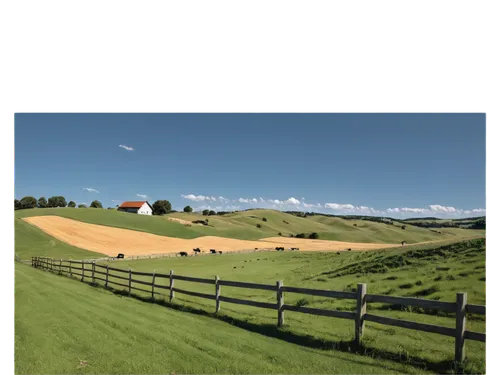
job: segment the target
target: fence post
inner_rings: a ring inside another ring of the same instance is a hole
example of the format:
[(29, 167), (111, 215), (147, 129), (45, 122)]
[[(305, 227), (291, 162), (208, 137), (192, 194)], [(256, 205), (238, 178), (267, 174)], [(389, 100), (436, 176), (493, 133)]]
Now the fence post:
[(52, 273), (53, 271), (54, 259), (52, 258), (51, 257), (50, 270)]
[(93, 261), (92, 264), (92, 283), (95, 283), (95, 261)]
[(81, 265), (82, 263), (81, 271), (82, 269), (82, 276), (81, 280), (83, 283), (84, 279), (84, 262), (82, 259), (81, 263), (82, 261)]
[(363, 334), (365, 322), (364, 320), (364, 316), (366, 313), (366, 284), (361, 284), (361, 283), (357, 285), (357, 302), (355, 320), (355, 344), (360, 347)]
[(278, 327), (279, 327), (283, 326), (284, 322), (284, 308), (283, 310), (284, 301), (283, 290), (282, 292), (283, 283), (282, 281), (278, 281), (276, 282), (277, 290), (277, 300), (278, 320)]
[(72, 277), (72, 262), (70, 258), (69, 262), (70, 272), (70, 277)]
[(466, 313), (467, 297), (467, 293), (456, 293), (456, 327), (455, 350), (455, 361), (459, 363), (463, 362), (464, 356), (464, 343), (465, 339), (464, 335), (466, 328)]
[(59, 274), (62, 274), (62, 259), (60, 259), (59, 266)]
[(215, 294), (216, 308), (215, 312), (218, 313), (220, 309), (220, 286), (219, 282), (220, 280), (219, 276), (215, 276)]
[(170, 272), (170, 303), (175, 296), (175, 294), (173, 290), (174, 286), (174, 277), (173, 279), (174, 272), (172, 269)]
[(152, 282), (152, 289), (151, 294), (152, 292), (152, 298), (154, 302), (155, 299), (154, 291), (155, 283), (155, 270), (153, 271)]
[(128, 294), (130, 297), (131, 291), (131, 283), (132, 281), (131, 282), (132, 277), (131, 270), (129, 267), (129, 289)]
[(109, 269), (109, 265), (106, 265), (106, 275), (105, 288), (109, 287), (108, 286), (108, 281)]

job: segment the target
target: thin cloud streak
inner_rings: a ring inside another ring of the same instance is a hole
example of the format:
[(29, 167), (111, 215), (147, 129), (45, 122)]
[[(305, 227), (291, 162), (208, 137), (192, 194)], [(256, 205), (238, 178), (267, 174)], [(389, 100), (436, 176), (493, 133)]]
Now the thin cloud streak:
[(128, 151), (134, 151), (136, 150), (132, 147), (124, 145), (119, 145), (118, 147), (122, 148)]
[(95, 189), (91, 188), (83, 188), (83, 190), (85, 190), (89, 192), (99, 193), (99, 191)]

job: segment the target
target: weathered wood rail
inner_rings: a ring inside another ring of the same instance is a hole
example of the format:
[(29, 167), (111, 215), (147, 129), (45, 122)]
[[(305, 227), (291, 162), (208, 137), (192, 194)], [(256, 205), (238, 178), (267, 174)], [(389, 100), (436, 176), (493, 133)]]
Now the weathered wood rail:
[[(130, 295), (132, 290), (136, 290), (150, 294), (153, 299), (159, 294), (164, 294), (154, 289), (168, 290), (170, 301), (175, 298), (175, 292), (183, 294), (215, 301), (215, 313), (220, 312), (220, 302), (231, 303), (276, 310), (278, 326), (283, 326), (285, 319), (284, 311), (288, 311), (354, 320), (355, 337), (354, 342), (360, 346), (366, 322), (370, 322), (455, 337), (455, 361), (462, 362), (465, 357), (464, 353), (465, 340), (472, 340), (486, 342), (486, 334), (466, 330), (466, 313), (486, 315), (486, 307), (482, 305), (467, 304), (467, 293), (457, 293), (455, 302), (445, 302), (415, 298), (368, 294), (366, 284), (358, 284), (356, 292), (335, 291), (283, 286), (283, 281), (277, 281), (275, 285), (222, 280), (217, 276), (213, 279), (176, 275), (172, 271), (168, 274), (141, 272), (111, 267), (107, 265), (98, 264), (94, 261), (56, 260), (44, 257), (33, 257), (30, 262), (33, 267), (70, 276), (78, 276), (83, 281), (89, 277), (94, 284), (98, 280), (104, 283), (106, 288), (111, 284), (127, 288)], [(367, 313), (367, 306), (368, 302), (415, 306), (455, 313), (456, 317), (456, 323), (455, 328), (446, 327), (380, 316)], [(301, 306), (285, 305), (284, 292), (332, 298), (351, 299), (356, 301), (356, 311), (344, 311), (320, 309)], [(236, 298), (221, 295), (221, 286), (266, 290), (276, 293), (276, 303), (262, 302)], [(175, 280), (214, 285), (216, 293), (210, 294), (182, 289), (175, 287)], [(169, 279), (169, 286), (162, 285), (155, 283), (158, 278)], [(131, 276), (142, 276), (153, 278), (151, 282), (135, 279)], [(150, 290), (139, 288), (132, 284), (137, 284), (149, 286)], [(128, 281), (126, 283), (118, 282), (113, 279)], [(114, 271), (121, 274), (113, 274), (109, 271)]]

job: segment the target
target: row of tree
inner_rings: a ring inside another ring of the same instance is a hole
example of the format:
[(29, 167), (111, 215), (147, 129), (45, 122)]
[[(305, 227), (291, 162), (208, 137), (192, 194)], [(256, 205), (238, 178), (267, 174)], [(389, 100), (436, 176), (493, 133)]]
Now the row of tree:
[[(48, 200), (44, 197), (40, 197), (37, 201), (37, 199), (31, 196), (27, 196), (19, 200), (15, 199), (15, 210), (23, 209), (42, 208), (70, 207), (76, 207), (76, 203), (72, 200), (68, 204), (63, 196), (56, 196), (50, 197)], [(98, 200), (94, 200), (90, 205), (90, 207), (95, 208), (102, 208), (102, 204)], [(77, 206), (80, 208), (87, 208), (87, 205), (81, 204)]]

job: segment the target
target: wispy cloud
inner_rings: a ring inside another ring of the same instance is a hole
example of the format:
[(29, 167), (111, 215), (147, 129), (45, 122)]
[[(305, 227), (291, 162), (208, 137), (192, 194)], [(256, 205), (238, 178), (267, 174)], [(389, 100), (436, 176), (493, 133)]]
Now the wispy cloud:
[(365, 206), (357, 206), (350, 204), (327, 203), (325, 203), (324, 207), (339, 212), (337, 213), (359, 214), (371, 214), (378, 213), (376, 212), (378, 211), (371, 207)]
[(257, 198), (239, 198), (237, 201), (241, 203), (258, 203), (258, 202)]
[(122, 148), (128, 151), (134, 151), (136, 150), (132, 147), (124, 145), (119, 145), (118, 147)]
[(486, 209), (482, 208), (478, 208), (470, 210), (457, 208), (452, 206), (434, 205), (428, 205), (427, 207), (419, 208), (410, 208), (406, 207), (398, 208), (389, 208), (383, 212), (390, 214), (406, 214), (410, 213), (413, 214), (430, 215), (439, 216), (454, 217), (458, 217), (466, 215), (473, 215), (478, 216), (486, 214)]
[(149, 197), (147, 195), (143, 194), (136, 194), (137, 196), (143, 199), (148, 199)]
[(84, 188), (82, 189), (90, 192), (99, 193), (99, 191), (95, 189), (91, 188)]
[(189, 200), (198, 202), (207, 201), (217, 201), (217, 198), (212, 196), (207, 196), (199, 195), (189, 194), (187, 195), (181, 195), (182, 198)]

